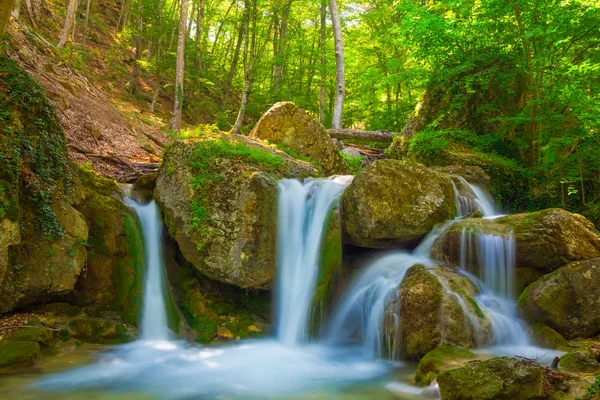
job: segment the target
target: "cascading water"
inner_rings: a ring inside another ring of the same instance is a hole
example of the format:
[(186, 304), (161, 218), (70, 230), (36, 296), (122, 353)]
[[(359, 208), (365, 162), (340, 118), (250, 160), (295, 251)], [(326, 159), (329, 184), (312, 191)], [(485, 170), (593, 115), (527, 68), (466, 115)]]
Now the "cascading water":
[(331, 179), (309, 179), (303, 183), (292, 179), (286, 179), (279, 182), (278, 251), (278, 261), (276, 294), (276, 338), (286, 345), (297, 345), (307, 341), (307, 328), (311, 304), (319, 270), (319, 252), (323, 235), (323, 230), (333, 205), (337, 201), (344, 190), (351, 182), (352, 177), (341, 176)]
[(37, 388), (58, 391), (100, 388), (124, 392), (143, 392), (162, 399), (175, 399), (195, 397), (262, 398), (280, 398), (311, 390), (331, 390), (375, 378), (389, 370), (389, 364), (365, 360), (360, 350), (355, 348), (334, 348), (316, 343), (305, 343), (307, 339), (306, 330), (313, 291), (318, 275), (318, 257), (324, 226), (332, 207), (339, 199), (345, 187), (350, 183), (351, 177), (335, 177), (331, 179), (311, 179), (303, 184), (293, 180), (285, 180), (280, 183), (277, 286), (276, 291), (276, 337), (271, 339), (249, 340), (222, 346), (200, 347), (170, 339), (166, 319), (161, 279), (163, 274), (160, 253), (160, 226), (156, 205), (141, 206), (130, 203), (138, 213), (142, 224), (147, 254), (147, 277), (144, 290), (144, 305), (141, 340), (114, 348), (111, 352), (102, 355), (102, 359), (91, 365), (45, 378), (36, 384)]
[(462, 177), (459, 176), (455, 178), (458, 180), (458, 184), (452, 181), (454, 191), (457, 210), (457, 214), (459, 217), (466, 216), (478, 210), (482, 213), (484, 217), (491, 217), (496, 216), (499, 214), (490, 195), (487, 192), (477, 185), (470, 183)]
[(162, 246), (156, 244), (161, 243), (162, 225), (157, 205), (153, 201), (146, 205), (141, 205), (130, 199), (125, 199), (125, 203), (135, 210), (139, 218), (144, 236), (145, 259), (147, 265), (146, 270), (142, 306), (143, 304), (142, 314), (140, 340), (169, 340), (170, 332), (168, 328), (164, 294), (165, 290), (163, 280)]

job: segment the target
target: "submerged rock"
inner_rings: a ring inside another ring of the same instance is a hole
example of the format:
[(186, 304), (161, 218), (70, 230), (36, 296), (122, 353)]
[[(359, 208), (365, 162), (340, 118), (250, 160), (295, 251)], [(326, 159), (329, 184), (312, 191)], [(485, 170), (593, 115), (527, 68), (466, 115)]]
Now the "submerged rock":
[(533, 362), (526, 360), (518, 360), (506, 357), (501, 357), (482, 362), (473, 362), (461, 368), (444, 371), (437, 376), (438, 383), (442, 399), (447, 400), (518, 400), (541, 399), (578, 398), (578, 396), (570, 393), (571, 389), (568, 377), (541, 367)]
[(475, 359), (476, 355), (467, 349), (446, 345), (435, 349), (426, 354), (420, 361), (416, 372), (415, 379), (416, 383), (422, 385), (429, 385), (436, 377), (440, 373), (446, 370), (460, 367), (464, 365), (467, 361)]
[(170, 234), (177, 242), (185, 258), (203, 274), (213, 279), (245, 288), (267, 288), (271, 286), (275, 269), (278, 188), (277, 180), (283, 178), (300, 178), (317, 175), (317, 171), (308, 164), (294, 159), (283, 153), (241, 136), (229, 135), (210, 135), (201, 139), (175, 143), (166, 153), (156, 184), (155, 197), (163, 212), (165, 222)]
[(545, 275), (528, 287), (519, 298), (519, 309), (527, 321), (545, 324), (568, 339), (579, 337), (591, 337), (600, 334), (600, 285), (600, 257), (592, 260), (573, 262), (549, 274)]
[(6, 372), (12, 369), (23, 368), (32, 366), (40, 355), (41, 351), (39, 344), (32, 341), (2, 341), (0, 344), (0, 372)]
[(414, 162), (390, 160), (383, 160), (374, 163), (359, 173), (342, 197), (342, 209), (343, 227), (346, 241), (350, 244), (362, 247), (383, 248), (417, 243), (437, 224), (452, 218), (456, 215), (456, 210), (452, 185), (450, 178)]
[(415, 265), (408, 270), (398, 290), (398, 296), (386, 306), (384, 325), (385, 335), (393, 339), (393, 353), (410, 358), (419, 358), (438, 347), (445, 345), (464, 347), (473, 347), (487, 343), (490, 338), (490, 320), (488, 315), (480, 308), (475, 300), (477, 289), (467, 277), (460, 275), (453, 270), (440, 264), (431, 266)]
[(292, 102), (280, 102), (272, 106), (261, 118), (250, 134), (250, 136), (271, 142), (279, 146), (284, 150), (290, 150), (310, 159), (315, 163), (320, 166), (326, 175), (345, 174), (349, 173), (349, 168), (328, 134), (324, 127), (304, 110), (296, 107)]

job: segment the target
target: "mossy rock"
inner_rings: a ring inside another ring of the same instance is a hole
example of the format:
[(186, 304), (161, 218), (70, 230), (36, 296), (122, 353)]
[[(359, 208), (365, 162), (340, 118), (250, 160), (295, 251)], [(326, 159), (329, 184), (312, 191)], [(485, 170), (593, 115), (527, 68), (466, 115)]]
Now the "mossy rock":
[(71, 337), (80, 340), (84, 342), (104, 344), (115, 344), (130, 342), (132, 339), (129, 335), (126, 328), (123, 324), (111, 320), (103, 319), (95, 319), (88, 318), (84, 319), (77, 319), (70, 321), (68, 327)]
[(9, 371), (13, 369), (29, 367), (33, 365), (40, 355), (41, 353), (40, 345), (36, 342), (32, 341), (9, 341), (5, 340), (0, 342), (0, 373)]
[(421, 240), (437, 224), (456, 217), (456, 208), (453, 188), (450, 178), (414, 162), (390, 160), (381, 160), (372, 164), (356, 175), (354, 180), (342, 197), (342, 217), (345, 241), (349, 244), (362, 247), (383, 248), (414, 244)]
[(310, 159), (320, 166), (326, 175), (348, 174), (350, 170), (344, 159), (335, 146), (324, 127), (304, 110), (296, 107), (292, 102), (280, 102), (272, 106), (260, 119), (250, 134), (251, 137), (262, 139), (283, 147)]
[[(436, 348), (445, 345), (450, 345), (467, 348), (484, 345), (490, 341), (491, 317), (481, 309), (475, 299), (477, 289), (470, 280), (451, 269), (440, 264), (428, 266), (418, 264), (409, 268), (398, 290), (398, 296), (387, 304), (384, 320), (384, 330), (386, 337), (392, 338), (393, 344), (392, 353), (408, 358), (419, 359)], [(399, 320), (400, 324), (395, 323)]]
[(539, 323), (533, 323), (529, 328), (529, 333), (530, 337), (534, 344), (543, 348), (552, 349), (556, 349), (564, 347), (568, 344), (565, 338), (553, 329), (543, 324)]
[(52, 313), (50, 314), (61, 316), (74, 317), (80, 314), (82, 311), (80, 307), (67, 303), (50, 303), (42, 306), (40, 308), (43, 312)]
[(543, 276), (538, 280), (527, 287), (520, 297), (518, 303), (521, 314), (531, 323), (539, 323), (544, 324), (553, 329), (567, 339), (578, 337), (589, 338), (600, 334), (600, 287), (597, 283), (600, 279), (600, 257), (592, 260), (573, 262), (549, 274)]
[(442, 167), (433, 167), (432, 169), (445, 174), (455, 176), (459, 176), (467, 180), (470, 184), (475, 184), (485, 189), (489, 190), (490, 184), (490, 177), (481, 167), (477, 166), (463, 165), (458, 164), (454, 165), (450, 165)]
[(140, 176), (133, 185), (131, 189), (132, 196), (137, 199), (144, 203), (150, 202), (153, 198), (153, 193), (156, 186), (156, 181), (158, 177), (158, 173), (149, 173)]
[[(170, 289), (176, 310), (183, 317), (183, 321), (188, 328), (187, 337), (191, 340), (205, 344), (218, 340), (232, 340), (258, 337), (268, 333), (268, 327), (266, 323), (270, 315), (271, 296), (269, 292), (254, 290), (245, 290), (234, 286), (211, 280), (199, 274), (191, 264), (184, 260), (182, 256), (178, 251), (175, 244), (171, 243), (167, 248), (166, 267)], [(219, 336), (219, 327), (222, 333), (227, 329), (231, 333), (230, 337)]]
[(568, 377), (548, 370), (526, 360), (521, 361), (507, 357), (501, 357), (482, 362), (472, 362), (461, 368), (444, 371), (437, 376), (438, 383), (442, 399), (447, 400), (520, 400), (573, 398), (569, 393)]
[(54, 346), (58, 341), (58, 336), (57, 332), (44, 326), (36, 320), (32, 320), (25, 324), (27, 326), (9, 336), (6, 340), (17, 342), (36, 342), (43, 348), (49, 348)]
[(582, 346), (565, 354), (560, 357), (559, 365), (561, 368), (565, 368), (572, 371), (587, 373), (596, 373), (600, 371), (600, 364), (596, 359), (595, 354), (589, 346)]
[(137, 216), (134, 211), (120, 200), (120, 191), (114, 182), (81, 167), (79, 171), (83, 185), (83, 199), (77, 206), (85, 218), (90, 229), (90, 235), (88, 241), (88, 257), (86, 274), (82, 275), (78, 281), (74, 293), (77, 303), (81, 306), (91, 306), (99, 310), (109, 310), (116, 311), (126, 323), (135, 324), (139, 322), (144, 271), (144, 253), (142, 235)]
[(284, 178), (304, 178), (318, 173), (308, 164), (294, 159), (279, 151), (247, 138), (234, 135), (207, 135), (202, 138), (175, 143), (165, 154), (156, 185), (155, 197), (163, 212), (165, 222), (170, 234), (178, 244), (185, 259), (195, 266), (198, 271), (212, 279), (243, 288), (270, 288), (274, 277), (277, 227), (278, 180)]
[(460, 367), (464, 365), (467, 361), (475, 359), (476, 355), (467, 349), (446, 345), (435, 349), (426, 354), (420, 361), (416, 372), (415, 379), (416, 383), (420, 385), (429, 385), (436, 377), (439, 373), (446, 370)]

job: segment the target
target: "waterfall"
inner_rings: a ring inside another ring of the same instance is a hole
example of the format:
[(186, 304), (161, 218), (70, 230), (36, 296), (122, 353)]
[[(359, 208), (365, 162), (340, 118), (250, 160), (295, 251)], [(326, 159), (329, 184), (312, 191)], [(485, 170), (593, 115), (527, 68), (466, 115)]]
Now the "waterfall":
[(478, 210), (482, 213), (484, 217), (491, 217), (499, 214), (490, 195), (483, 189), (477, 185), (469, 183), (467, 180), (459, 176), (455, 178), (458, 180), (458, 185), (452, 180), (457, 210), (457, 215), (460, 217), (469, 215)]
[(505, 344), (523, 346), (528, 345), (528, 337), (522, 323), (518, 320), (515, 293), (516, 243), (512, 232), (502, 236), (487, 234), (470, 229), (464, 228), (461, 231), (459, 252), (460, 256), (460, 269), (468, 275), (480, 289), (477, 299), (489, 313), (492, 319), (493, 343), (500, 345)]
[(325, 226), (333, 206), (350, 183), (352, 177), (341, 176), (330, 179), (309, 179), (302, 183), (297, 180), (285, 179), (279, 182), (278, 241), (278, 258), (276, 296), (276, 333), (278, 340), (287, 345), (297, 345), (306, 341), (308, 320), (315, 286), (319, 272), (319, 254)]
[(163, 281), (164, 270), (162, 252), (162, 223), (157, 205), (152, 201), (146, 205), (141, 205), (128, 198), (124, 202), (134, 209), (140, 221), (143, 233), (146, 265), (145, 278), (143, 289), (143, 303), (140, 328), (140, 340), (169, 340), (170, 332), (168, 327), (165, 297), (165, 287)]

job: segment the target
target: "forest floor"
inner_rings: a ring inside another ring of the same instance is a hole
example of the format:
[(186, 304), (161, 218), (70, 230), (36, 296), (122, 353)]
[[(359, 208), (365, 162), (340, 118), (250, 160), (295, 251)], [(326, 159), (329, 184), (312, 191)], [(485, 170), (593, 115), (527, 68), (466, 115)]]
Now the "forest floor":
[(140, 81), (140, 95), (134, 96), (128, 92), (127, 79), (130, 75), (133, 50), (130, 45), (121, 43), (113, 27), (106, 24), (119, 16), (116, 5), (104, 2), (105, 20), (89, 23), (88, 40), (83, 44), (82, 26), (77, 31), (74, 42), (61, 49), (56, 48), (64, 15), (54, 15), (53, 11), (58, 9), (54, 7), (43, 9), (43, 16), (35, 27), (14, 21), (10, 27), (7, 52), (11, 58), (15, 59), (42, 85), (55, 106), (68, 142), (70, 157), (77, 163), (91, 162), (95, 170), (122, 182), (131, 182), (141, 174), (155, 170), (162, 151), (169, 139), (167, 129), (172, 103), (169, 98), (159, 98), (155, 112), (151, 114), (147, 97), (152, 94), (152, 82)]

